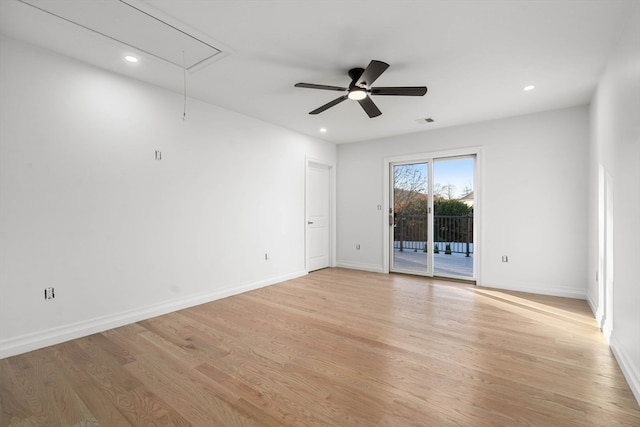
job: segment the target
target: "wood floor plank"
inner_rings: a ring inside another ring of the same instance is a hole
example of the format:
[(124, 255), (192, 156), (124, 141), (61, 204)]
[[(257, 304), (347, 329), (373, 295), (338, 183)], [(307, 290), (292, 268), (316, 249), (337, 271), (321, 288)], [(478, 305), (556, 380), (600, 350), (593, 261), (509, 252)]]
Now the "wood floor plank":
[(208, 381), (204, 375), (200, 375), (197, 371), (183, 370), (179, 363), (166, 357), (157, 357), (150, 355), (139, 356), (138, 361), (127, 366), (131, 371), (141, 374), (152, 387), (158, 395), (165, 394), (164, 400), (177, 405), (176, 410), (183, 417), (195, 425), (248, 426), (254, 423), (244, 415), (234, 410), (227, 400), (236, 401), (236, 396), (227, 396), (220, 392), (220, 388), (213, 381)]
[(84, 404), (90, 412), (92, 418), (96, 420), (99, 425), (103, 426), (126, 427), (135, 427), (118, 408), (106, 399), (104, 394), (100, 387), (84, 385), (76, 389), (77, 394), (82, 398)]
[(640, 410), (585, 301), (498, 290), (404, 275), (387, 275), (336, 268), (322, 270), (297, 279), (165, 315), (26, 354), (0, 360), (0, 427), (29, 425), (174, 426), (445, 426), (640, 426)]
[(33, 413), (29, 406), (29, 399), (17, 380), (14, 375), (13, 367), (9, 365), (9, 359), (2, 359), (0, 362), (0, 404), (1, 408), (0, 417), (0, 425), (11, 425), (14, 419), (17, 421), (28, 418)]

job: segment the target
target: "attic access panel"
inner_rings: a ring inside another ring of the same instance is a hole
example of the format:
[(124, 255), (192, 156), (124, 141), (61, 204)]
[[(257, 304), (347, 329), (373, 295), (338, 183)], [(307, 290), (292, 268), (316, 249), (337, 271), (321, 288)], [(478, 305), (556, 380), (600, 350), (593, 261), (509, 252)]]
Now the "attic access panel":
[(178, 66), (189, 70), (223, 52), (222, 51), (168, 22), (139, 7), (137, 1), (111, 0), (96, 1), (76, 0), (18, 0), (23, 3), (105, 37)]

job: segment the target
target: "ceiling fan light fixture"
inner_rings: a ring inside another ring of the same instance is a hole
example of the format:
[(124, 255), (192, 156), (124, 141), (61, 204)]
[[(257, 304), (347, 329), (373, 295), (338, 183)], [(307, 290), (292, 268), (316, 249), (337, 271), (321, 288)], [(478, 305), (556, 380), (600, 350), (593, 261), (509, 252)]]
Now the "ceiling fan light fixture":
[(362, 88), (357, 87), (352, 89), (351, 89), (348, 94), (348, 98), (352, 100), (361, 100), (367, 97), (367, 95), (366, 90)]

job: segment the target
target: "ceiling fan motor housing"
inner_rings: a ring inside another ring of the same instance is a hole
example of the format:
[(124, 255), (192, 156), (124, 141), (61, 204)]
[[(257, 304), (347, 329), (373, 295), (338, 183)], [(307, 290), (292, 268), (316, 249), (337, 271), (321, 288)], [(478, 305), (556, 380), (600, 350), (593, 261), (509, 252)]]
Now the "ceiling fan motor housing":
[(353, 68), (348, 71), (348, 75), (351, 77), (352, 81), (352, 85), (359, 79), (362, 74), (363, 74), (364, 70), (363, 68)]

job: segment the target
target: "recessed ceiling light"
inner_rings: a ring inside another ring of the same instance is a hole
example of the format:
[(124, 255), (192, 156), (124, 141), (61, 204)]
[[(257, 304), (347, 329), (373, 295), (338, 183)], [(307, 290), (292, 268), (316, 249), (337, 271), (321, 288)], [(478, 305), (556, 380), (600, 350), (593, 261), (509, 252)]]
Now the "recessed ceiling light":
[(327, 129), (325, 128), (321, 128), (318, 130), (322, 133), (326, 133), (327, 131)]
[(528, 85), (523, 88), (524, 91), (530, 91), (536, 88), (535, 87), (534, 85)]
[(135, 57), (130, 55), (128, 55), (123, 58), (128, 62), (132, 63), (136, 63), (138, 62), (138, 58)]

